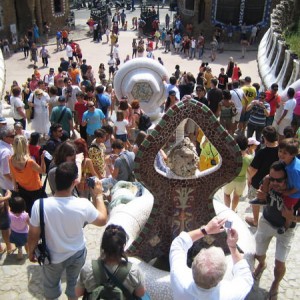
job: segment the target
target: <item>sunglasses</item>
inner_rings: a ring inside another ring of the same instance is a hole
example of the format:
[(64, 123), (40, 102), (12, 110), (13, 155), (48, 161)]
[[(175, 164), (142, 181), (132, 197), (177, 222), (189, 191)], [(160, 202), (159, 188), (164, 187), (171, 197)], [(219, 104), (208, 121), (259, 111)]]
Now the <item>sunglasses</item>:
[(35, 94), (38, 96), (43, 96), (43, 94), (41, 93), (39, 94)]
[(93, 108), (95, 106), (93, 105), (90, 105), (86, 107), (90, 108)]
[(269, 178), (270, 182), (274, 182), (275, 181), (279, 183), (281, 183), (285, 181), (286, 179), (286, 177), (276, 178), (274, 178), (270, 176)]

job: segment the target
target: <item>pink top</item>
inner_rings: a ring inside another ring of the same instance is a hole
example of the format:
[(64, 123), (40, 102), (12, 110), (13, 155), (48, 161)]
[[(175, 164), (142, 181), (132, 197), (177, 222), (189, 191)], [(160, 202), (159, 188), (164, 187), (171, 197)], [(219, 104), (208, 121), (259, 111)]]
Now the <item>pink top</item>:
[(9, 215), (11, 222), (10, 228), (15, 232), (20, 233), (28, 233), (28, 226), (27, 221), (29, 218), (29, 217), (27, 212), (23, 212), (19, 215), (18, 216), (14, 214), (11, 212), (9, 212)]
[(300, 91), (297, 91), (295, 94), (294, 98), (296, 99), (296, 106), (294, 110), (294, 114), (296, 115), (300, 115)]

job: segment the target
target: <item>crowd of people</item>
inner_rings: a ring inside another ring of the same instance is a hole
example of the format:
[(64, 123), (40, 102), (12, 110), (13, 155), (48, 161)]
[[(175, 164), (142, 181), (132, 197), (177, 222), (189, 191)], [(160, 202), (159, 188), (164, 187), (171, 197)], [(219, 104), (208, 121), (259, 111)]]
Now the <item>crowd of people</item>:
[[(85, 262), (86, 252), (82, 227), (89, 223), (99, 226), (105, 225), (108, 218), (102, 187), (106, 189), (105, 184), (112, 186), (119, 181), (134, 181), (134, 159), (140, 145), (147, 135), (148, 128), (141, 129), (141, 116), (147, 114), (141, 109), (139, 99), (135, 99), (129, 103), (127, 94), (118, 99), (114, 91), (113, 79), (120, 65), (131, 58), (121, 62), (118, 41), (118, 33), (114, 29), (106, 34), (107, 42), (111, 42), (110, 59), (99, 64), (98, 79), (84, 57), (79, 44), (68, 40), (68, 32), (56, 32), (57, 50), (64, 49), (66, 53), (57, 70), (49, 67), (49, 73), (42, 78), (38, 68), (34, 68), (33, 75), (20, 85), (15, 81), (5, 97), (11, 106), (15, 125), (10, 127), (4, 118), (0, 118), (0, 186), (2, 193), (0, 200), (0, 215), (2, 236), (5, 246), (1, 245), (0, 253), (12, 254), (17, 249), (17, 259), (24, 259), (23, 246), (32, 262), (36, 261), (35, 249), (40, 238), (41, 228), (40, 220), (41, 198), (47, 198), (43, 205), (47, 240), (52, 263), (43, 266), (45, 297), (51, 299), (59, 297), (61, 293), (60, 281), (63, 271), (67, 271), (67, 297), (74, 298), (92, 292), (97, 286), (95, 263)], [(210, 63), (204, 62), (200, 65), (198, 74), (182, 71), (180, 65), (174, 66), (174, 73), (162, 78), (166, 90), (165, 101), (161, 108), (163, 113), (186, 97), (190, 97), (207, 106), (228, 132), (233, 136), (241, 151), (243, 164), (239, 175), (224, 187), (224, 204), (235, 211), (248, 183), (248, 195), (253, 211), (253, 218), (248, 216), (246, 220), (249, 225), (257, 227), (256, 242), (256, 258), (259, 263), (252, 275), (248, 264), (237, 250), (238, 235), (235, 229), (228, 230), (227, 243), (234, 262), (234, 278), (230, 283), (223, 281), (226, 265), (223, 252), (218, 248), (202, 251), (196, 256), (191, 270), (186, 267), (187, 252), (194, 242), (208, 234), (214, 234), (224, 231), (225, 220), (215, 218), (199, 230), (181, 233), (173, 242), (170, 252), (171, 280), (175, 299), (191, 298), (196, 299), (204, 295), (221, 295), (220, 299), (238, 299), (247, 295), (253, 284), (253, 279), (259, 279), (266, 266), (266, 252), (271, 238), (275, 236), (277, 240), (274, 280), (270, 288), (270, 299), (277, 299), (278, 289), (285, 272), (285, 264), (293, 239), (295, 226), (298, 221), (299, 177), (300, 168), (298, 158), (300, 131), (300, 93), (289, 87), (286, 99), (280, 97), (276, 82), (266, 92), (248, 76), (242, 77), (242, 70), (231, 56), (227, 65), (222, 67), (219, 74), (213, 74)], [(138, 297), (146, 297), (146, 289), (142, 273), (136, 265), (129, 266), (124, 250), (127, 240), (126, 232), (121, 226), (111, 225), (105, 229), (101, 246), (102, 252), (98, 262), (112, 273), (117, 275), (119, 267), (127, 271), (127, 275), (123, 282), (126, 290)], [(138, 55), (154, 59), (153, 52), (161, 42), (166, 52), (183, 53), (190, 58), (203, 57), (205, 40), (201, 33), (198, 39), (184, 34), (181, 20), (176, 18), (173, 29), (154, 29), (153, 38), (132, 40), (132, 59)], [(220, 162), (218, 151), (205, 136), (205, 128), (200, 128), (191, 120), (187, 120), (184, 133), (196, 144), (200, 171), (212, 168)], [(35, 66), (39, 54), (42, 58), (43, 66), (47, 68), (49, 55), (45, 44), (39, 52), (33, 40), (25, 37), (23, 47), (25, 59), (30, 54)], [(126, 16), (120, 14), (112, 22), (125, 30)], [(99, 40), (99, 24), (89, 24), (95, 41)], [(211, 61), (215, 60), (218, 48), (215, 34), (211, 48)], [(236, 282), (243, 285), (238, 293), (233, 293)], [(51, 191), (51, 196), (45, 192), (47, 182)], [(259, 220), (259, 210), (264, 203), (263, 214)], [(138, 20), (139, 35), (144, 31)], [(89, 184), (91, 177), (94, 181), (94, 188)], [(41, 174), (47, 174), (43, 182)], [(163, 161), (168, 161), (164, 154)]]

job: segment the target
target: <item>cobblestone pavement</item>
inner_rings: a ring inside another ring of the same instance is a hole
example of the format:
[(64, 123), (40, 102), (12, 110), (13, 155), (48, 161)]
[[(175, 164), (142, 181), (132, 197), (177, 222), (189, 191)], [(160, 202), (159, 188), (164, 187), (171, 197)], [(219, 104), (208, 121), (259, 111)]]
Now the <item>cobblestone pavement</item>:
[[(28, 260), (18, 261), (15, 254), (8, 256), (5, 254), (0, 257), (0, 300), (15, 299), (42, 299), (42, 277), (41, 268), (36, 264), (32, 264)], [(105, 43), (94, 43), (87, 36), (87, 27), (85, 23), (88, 16), (88, 10), (76, 11), (76, 30), (71, 32), (71, 37), (75, 40), (80, 40), (80, 44), (83, 51), (83, 56), (87, 59), (87, 63), (91, 64), (97, 78), (97, 70), (101, 61), (107, 64), (109, 51), (109, 46)], [(300, 293), (297, 282), (300, 266), (300, 261), (295, 259), (300, 252), (300, 237), (298, 231), (296, 233), (294, 242), (287, 263), (287, 272), (281, 284), (278, 299), (283, 300), (289, 300), (300, 299)], [(243, 76), (250, 75), (254, 81), (260, 82), (256, 62), (256, 51), (249, 51), (244, 60), (239, 59), (240, 53), (240, 48), (238, 44), (226, 45), (231, 50), (218, 55), (217, 60), (211, 65), (213, 73), (217, 75), (221, 66), (226, 66), (229, 57), (232, 56), (237, 60), (243, 72)], [(22, 53), (17, 53), (6, 60), (7, 72), (7, 83), (6, 88), (8, 89), (15, 78), (19, 83), (23, 83), (32, 73), (32, 66), (29, 61), (24, 59)], [(272, 241), (267, 254), (267, 260), (268, 266), (261, 278), (260, 282), (255, 284), (247, 299), (252, 300), (258, 300), (267, 299), (267, 293), (273, 279), (274, 255), (275, 246), (273, 241)], [(191, 60), (172, 54), (165, 54), (162, 49), (154, 51), (155, 58), (160, 56), (164, 62), (166, 67), (170, 75), (174, 70), (175, 64), (179, 64), (182, 71), (187, 70), (196, 75), (201, 62), (197, 59)], [(89, 224), (84, 230), (87, 241), (88, 254), (87, 259), (96, 258), (99, 252), (99, 237), (101, 229)], [(135, 36), (135, 32), (129, 31), (120, 33), (119, 42), (122, 62), (125, 58), (126, 54), (131, 54), (131, 41)], [(51, 55), (49, 66), (57, 68), (59, 64), (59, 58), (66, 56), (65, 51), (56, 53), (54, 45), (50, 45), (49, 48)], [(242, 201), (238, 207), (238, 213), (243, 219), (246, 213), (251, 213), (248, 203)], [(127, 12), (128, 22), (130, 28), (132, 15), (133, 16), (138, 14), (138, 9), (135, 13)], [(46, 74), (47, 69), (39, 68), (42, 75)], [(162, 20), (164, 20), (163, 15), (168, 11), (164, 8), (161, 12)], [(206, 51), (204, 60), (208, 61), (208, 51)], [(223, 199), (221, 189), (218, 193), (220, 199)], [(48, 44), (54, 44), (55, 40), (51, 38)], [(60, 299), (66, 299), (64, 293)], [(37, 63), (41, 67), (41, 60)], [(63, 289), (64, 291), (65, 285), (63, 280)], [(254, 233), (253, 228), (249, 229)]]

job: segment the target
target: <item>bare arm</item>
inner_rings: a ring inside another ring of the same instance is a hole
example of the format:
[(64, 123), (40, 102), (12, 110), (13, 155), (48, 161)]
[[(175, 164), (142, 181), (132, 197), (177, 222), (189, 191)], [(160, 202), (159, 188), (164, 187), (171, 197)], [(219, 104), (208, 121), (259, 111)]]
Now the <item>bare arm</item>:
[(44, 157), (44, 153), (42, 153), (41, 158), (41, 166), (34, 161), (33, 160), (32, 169), (35, 171), (41, 174), (44, 174), (46, 171), (46, 167)]
[(102, 189), (102, 184), (100, 180), (96, 180), (94, 189), (91, 189), (93, 198), (93, 203), (96, 208), (99, 212), (98, 217), (91, 223), (94, 225), (98, 226), (102, 226), (106, 224), (107, 220), (107, 210), (103, 200)]
[(41, 232), (40, 227), (35, 227), (31, 225), (29, 226), (28, 241), (28, 256), (30, 261), (32, 262), (36, 262), (36, 258), (34, 254), (34, 251), (37, 245), (40, 238), (40, 234)]

